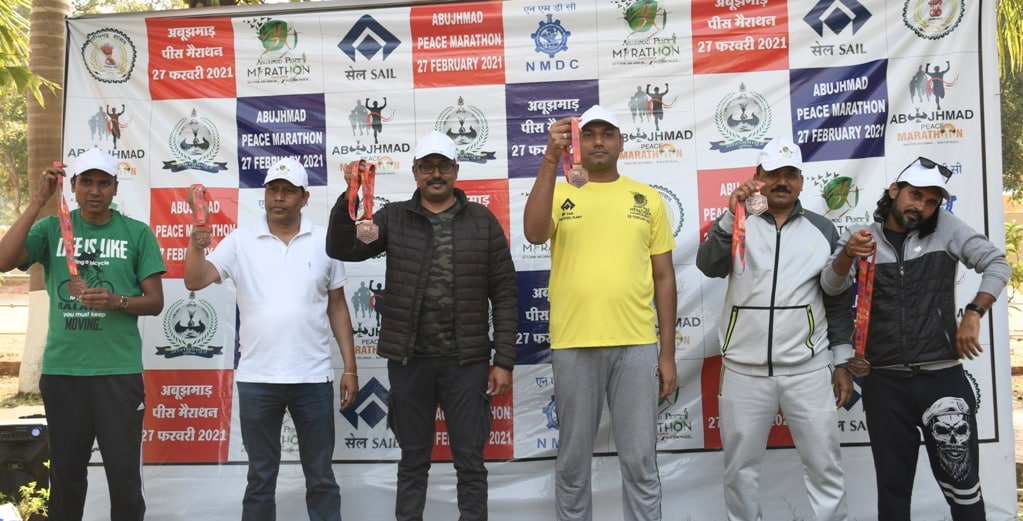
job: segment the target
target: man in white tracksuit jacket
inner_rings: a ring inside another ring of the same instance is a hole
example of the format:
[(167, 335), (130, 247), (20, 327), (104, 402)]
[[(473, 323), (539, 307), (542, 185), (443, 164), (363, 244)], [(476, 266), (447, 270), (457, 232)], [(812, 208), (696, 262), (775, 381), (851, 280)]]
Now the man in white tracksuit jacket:
[[(851, 334), (853, 329), (850, 292), (828, 297), (820, 286), (820, 272), (827, 265), (839, 236), (833, 224), (822, 216), (803, 209), (798, 199), (803, 184), (801, 151), (788, 138), (774, 138), (759, 155), (756, 176), (732, 191), (728, 210), (712, 226), (697, 255), (697, 267), (708, 277), (728, 277), (729, 282), (719, 326), (723, 363), (719, 395), (722, 441), (724, 452), (724, 489), (727, 517), (730, 521), (760, 521), (759, 475), (769, 433), (780, 407), (806, 470), (804, 480), (816, 521), (836, 521), (848, 519), (835, 409), (849, 400), (853, 381), (844, 363), (852, 356)], [(767, 197), (767, 211), (758, 216), (751, 213), (745, 223), (744, 260), (731, 253), (736, 206), (757, 192)]]

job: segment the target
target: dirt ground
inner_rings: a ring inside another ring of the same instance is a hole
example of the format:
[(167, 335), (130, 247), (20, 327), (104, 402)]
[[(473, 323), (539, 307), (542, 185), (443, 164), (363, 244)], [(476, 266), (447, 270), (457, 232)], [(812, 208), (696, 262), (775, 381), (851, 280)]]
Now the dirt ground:
[[(27, 305), (28, 285), (28, 278), (14, 277), (7, 276), (0, 285), (0, 306), (6, 306)], [(4, 362), (20, 362), (24, 350), (25, 337), (24, 333), (0, 333), (0, 366)], [(19, 383), (17, 375), (0, 374), (0, 408), (9, 406), (22, 404), (20, 400), (16, 403), (12, 403), (12, 399), (18, 394), (18, 387)], [(5, 331), (16, 330), (20, 328), (11, 326), (3, 329)], [(18, 324), (23, 328), (24, 324)]]

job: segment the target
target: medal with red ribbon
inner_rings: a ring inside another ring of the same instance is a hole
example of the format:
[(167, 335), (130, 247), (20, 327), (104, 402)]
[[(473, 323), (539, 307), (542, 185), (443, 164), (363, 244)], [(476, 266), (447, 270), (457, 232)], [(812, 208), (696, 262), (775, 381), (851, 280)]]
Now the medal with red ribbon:
[[(767, 208), (767, 198), (757, 191), (747, 198), (743, 204), (736, 204), (733, 228), (732, 241), (732, 258), (738, 257), (742, 268), (736, 274), (744, 273), (746, 265), (745, 259), (746, 247), (746, 225), (747, 211), (754, 215), (761, 215)], [(757, 180), (757, 190), (763, 185)]]
[[(735, 274), (742, 274), (745, 270), (746, 264), (745, 260), (746, 242), (746, 211), (744, 205), (740, 204), (736, 204), (731, 245), (733, 259), (738, 257), (742, 268)], [(733, 262), (733, 272), (734, 270), (734, 260)]]
[[(58, 193), (58, 214), (62, 239), (68, 270), (70, 277), (68, 284), (68, 291), (69, 295), (76, 298), (82, 295), (87, 286), (84, 280), (80, 278), (75, 256), (74, 233), (69, 207), (62, 193)], [(54, 161), (53, 166), (59, 168), (63, 168), (64, 164), (58, 161)], [(64, 184), (61, 176), (60, 185)]]
[(584, 185), (588, 182), (588, 173), (581, 163), (581, 155), (579, 117), (571, 117), (571, 126), (572, 150), (570, 159), (568, 149), (564, 150), (562, 156), (562, 166), (568, 183), (578, 188)]
[(876, 247), (869, 256), (858, 258), (857, 281), (857, 295), (854, 340), (855, 356), (864, 357), (868, 332), (876, 263)]
[[(356, 237), (361, 241), (367, 244), (377, 240), (379, 236), (379, 228), (372, 220), (372, 212), (375, 183), (375, 164), (364, 160), (358, 160), (350, 164), (351, 173), (348, 190), (349, 215), (356, 223)], [(357, 216), (357, 204), (359, 199), (362, 199), (363, 213), (361, 217)]]
[(210, 245), (211, 241), (210, 233), (206, 226), (208, 222), (209, 210), (207, 191), (206, 187), (201, 184), (193, 184), (190, 188), (190, 193), (193, 203), (193, 224), (192, 239), (197, 247), (204, 249)]

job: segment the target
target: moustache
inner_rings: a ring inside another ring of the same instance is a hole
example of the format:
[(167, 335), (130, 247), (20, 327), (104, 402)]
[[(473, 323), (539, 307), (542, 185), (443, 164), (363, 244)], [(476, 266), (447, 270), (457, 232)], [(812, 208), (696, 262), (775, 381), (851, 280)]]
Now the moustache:
[(441, 178), (434, 178), (436, 179), (431, 179), (427, 181), (427, 185), (446, 185), (447, 181)]
[(791, 193), (791, 191), (788, 187), (784, 186), (777, 186), (771, 189), (771, 193), (778, 192)]

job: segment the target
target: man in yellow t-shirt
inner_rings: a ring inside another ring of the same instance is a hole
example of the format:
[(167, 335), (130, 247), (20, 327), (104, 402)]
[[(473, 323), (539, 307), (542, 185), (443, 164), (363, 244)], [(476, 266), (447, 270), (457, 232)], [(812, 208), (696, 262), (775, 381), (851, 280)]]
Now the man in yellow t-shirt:
[[(625, 143), (615, 115), (597, 104), (579, 116), (581, 163), (589, 175), (584, 185), (557, 183), (559, 158), (571, 143), (572, 118), (561, 119), (551, 125), (545, 155), (524, 211), (524, 236), (535, 245), (551, 240), (550, 323), (553, 368), (560, 437), (556, 468), (556, 516), (558, 520), (592, 519), (591, 456), (605, 398), (608, 404), (623, 477), (623, 520), (628, 521), (660, 521), (661, 490), (655, 456), (657, 399), (668, 395), (676, 386), (674, 331), (677, 303), (672, 251), (675, 245), (661, 197), (653, 188), (618, 174), (617, 161)], [(664, 325), (659, 339), (656, 324)]]

